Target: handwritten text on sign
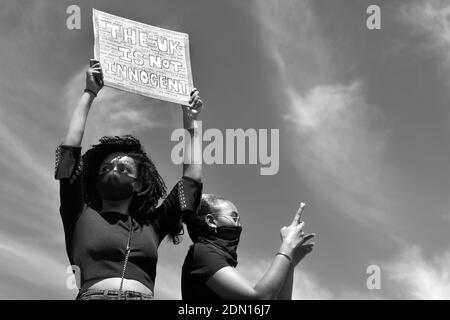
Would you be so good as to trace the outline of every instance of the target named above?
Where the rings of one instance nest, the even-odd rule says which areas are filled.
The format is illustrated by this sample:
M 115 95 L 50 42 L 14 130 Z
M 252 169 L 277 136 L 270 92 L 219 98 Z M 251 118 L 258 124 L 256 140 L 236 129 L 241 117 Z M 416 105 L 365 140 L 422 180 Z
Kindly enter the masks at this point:
M 93 9 L 93 15 L 95 42 L 94 51 L 95 58 L 100 61 L 104 72 L 104 81 L 106 85 L 119 89 L 180 104 L 188 105 L 190 90 L 193 86 L 189 53 L 189 39 L 187 34 L 151 26 L 109 14 Z

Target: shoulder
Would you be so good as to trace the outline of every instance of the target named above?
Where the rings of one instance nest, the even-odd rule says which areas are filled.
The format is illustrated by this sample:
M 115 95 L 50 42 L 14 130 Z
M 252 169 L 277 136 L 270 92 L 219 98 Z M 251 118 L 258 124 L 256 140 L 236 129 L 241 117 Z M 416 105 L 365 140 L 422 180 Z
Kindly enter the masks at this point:
M 197 242 L 192 245 L 192 251 L 196 253 L 202 253 L 217 252 L 220 250 L 213 245 L 209 243 Z
M 198 242 L 200 243 L 195 243 L 192 247 L 192 251 L 193 259 L 198 260 L 210 260 L 212 259 L 217 260 L 221 260 L 226 261 L 226 258 L 221 250 L 212 244 Z

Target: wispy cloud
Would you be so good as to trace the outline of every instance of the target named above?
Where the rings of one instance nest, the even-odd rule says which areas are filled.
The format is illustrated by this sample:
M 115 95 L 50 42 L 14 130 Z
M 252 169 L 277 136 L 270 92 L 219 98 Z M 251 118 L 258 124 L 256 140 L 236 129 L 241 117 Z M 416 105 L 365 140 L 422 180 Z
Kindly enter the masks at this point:
M 63 231 L 58 212 L 58 194 L 57 183 L 53 180 L 54 146 L 34 145 L 32 137 L 39 137 L 51 144 L 52 140 L 45 132 L 45 125 L 40 129 L 35 129 L 30 120 L 21 122 L 20 131 L 15 125 L 19 118 L 26 118 L 25 114 L 18 112 L 13 113 L 8 111 L 12 107 L 16 107 L 28 99 L 24 96 L 11 97 L 11 104 L 4 108 L 0 108 L 0 148 L 7 151 L 0 158 L 2 181 L 0 185 L 0 200 L 2 204 L 0 211 L 1 224 L 0 229 L 0 282 L 3 289 L 0 293 L 4 299 L 44 299 L 48 298 L 59 299 L 72 297 L 70 292 L 64 293 L 65 262 L 69 264 L 64 255 Z
M 382 157 L 386 131 L 378 126 L 382 119 L 376 107 L 365 102 L 362 84 L 356 80 L 349 84 L 332 80 L 336 71 L 331 59 L 331 49 L 321 35 L 318 21 L 310 1 L 275 1 L 268 3 L 256 2 L 263 24 L 265 48 L 271 56 L 275 57 L 275 63 L 279 71 L 280 84 L 284 89 L 282 94 L 286 100 L 287 108 L 283 107 L 282 113 L 286 120 L 286 124 L 294 133 L 298 142 L 293 149 L 294 165 L 316 191 L 326 193 L 329 200 L 342 213 L 363 222 L 374 221 L 385 221 L 389 216 L 389 204 L 383 193 L 383 184 L 382 180 L 383 166 Z M 293 20 L 297 22 L 296 28 L 292 27 Z
M 359 82 L 350 85 L 316 86 L 303 96 L 299 95 L 293 90 L 288 91 L 290 99 L 290 111 L 286 113 L 285 118 L 296 133 L 299 140 L 295 164 L 300 173 L 306 177 L 317 190 L 329 190 L 328 196 L 340 211 L 362 222 L 375 220 L 381 222 L 388 219 L 389 208 L 382 206 L 388 202 L 382 191 L 383 166 L 381 156 L 383 151 L 385 136 L 374 128 L 374 121 L 378 116 L 374 107 L 367 104 L 364 100 Z
M 253 1 L 254 9 L 252 13 L 257 15 L 256 19 L 261 22 L 261 40 L 270 57 L 274 59 L 283 85 L 287 88 L 291 87 L 300 91 L 318 84 L 327 84 L 335 73 L 329 45 L 318 35 L 322 27 L 313 10 L 313 2 L 305 0 L 281 0 L 265 1 Z
M 2 179 L 0 186 L 0 201 L 2 205 L 0 211 L 0 277 L 1 297 L 5 299 L 54 299 L 71 298 L 74 294 L 65 288 L 66 267 L 69 263 L 65 254 L 63 230 L 59 215 L 58 184 L 53 178 L 56 144 L 58 140 L 57 132 L 61 113 L 56 108 L 54 99 L 57 86 L 46 78 L 48 70 L 35 78 L 36 66 L 43 65 L 36 62 L 39 57 L 38 51 L 44 47 L 47 39 L 56 35 L 58 28 L 54 29 L 47 16 L 55 13 L 58 9 L 42 2 L 25 5 L 10 2 L 2 4 L 1 17 L 3 33 L 1 39 L 9 43 L 1 51 L 0 67 L 4 71 L 0 80 L 0 147 L 3 151 L 0 160 L 0 172 Z
M 417 2 L 411 2 L 405 3 L 402 7 L 402 18 L 406 20 L 411 27 L 415 34 L 427 36 L 426 41 L 424 41 L 420 47 L 421 50 L 433 50 L 440 54 L 448 67 L 450 67 L 450 58 L 448 54 L 450 47 L 450 2 L 443 0 L 424 0 Z
M 77 294 L 69 290 L 65 285 L 71 273 L 66 273 L 69 264 L 65 264 L 50 254 L 45 246 L 35 239 L 27 238 L 19 240 L 0 233 L 0 260 L 2 263 L 0 270 L 0 281 L 3 283 L 11 283 L 10 288 L 8 291 L 0 290 L 0 298 L 5 299 L 71 299 Z
M 450 4 L 444 0 L 424 0 L 417 2 L 412 2 L 404 5 L 403 9 L 403 13 L 407 15 L 407 18 L 410 18 L 410 22 L 414 23 L 418 27 L 422 29 L 422 32 L 428 33 L 436 40 L 436 44 L 444 46 L 450 46 Z
M 385 265 L 382 269 L 387 271 L 388 279 L 396 284 L 395 289 L 399 298 L 410 299 L 450 299 L 450 249 L 430 257 L 424 254 L 419 246 L 407 246 L 403 252 Z

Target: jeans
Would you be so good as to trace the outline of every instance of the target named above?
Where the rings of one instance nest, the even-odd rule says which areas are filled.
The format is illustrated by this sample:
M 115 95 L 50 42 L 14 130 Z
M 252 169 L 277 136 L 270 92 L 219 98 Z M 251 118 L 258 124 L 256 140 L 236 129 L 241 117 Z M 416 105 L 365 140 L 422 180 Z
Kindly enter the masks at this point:
M 75 300 L 153 300 L 153 294 L 147 294 L 130 290 L 122 291 L 120 299 L 119 296 L 119 290 L 108 290 L 87 289 L 80 291 Z

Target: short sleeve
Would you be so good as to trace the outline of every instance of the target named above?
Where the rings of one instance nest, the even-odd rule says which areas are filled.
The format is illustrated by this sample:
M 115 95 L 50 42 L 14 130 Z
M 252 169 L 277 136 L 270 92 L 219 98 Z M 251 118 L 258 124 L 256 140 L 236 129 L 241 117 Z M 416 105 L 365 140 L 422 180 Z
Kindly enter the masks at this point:
M 156 221 L 159 234 L 162 240 L 168 233 L 177 228 L 181 220 L 182 215 L 194 215 L 197 211 L 199 207 L 202 193 L 202 182 L 198 180 L 183 176 L 177 183 L 162 203 L 156 210 Z
M 192 249 L 193 253 L 190 269 L 190 274 L 197 279 L 202 282 L 206 283 L 210 277 L 214 275 L 216 272 L 225 267 L 229 267 L 230 265 L 227 261 L 226 257 L 220 253 L 219 249 L 215 248 L 213 245 L 200 243 L 195 243 Z
M 60 213 L 63 221 L 66 237 L 72 234 L 75 222 L 84 207 L 83 186 L 82 178 L 83 180 L 83 165 L 81 155 L 81 147 L 77 146 L 59 145 L 56 150 L 55 179 L 60 180 Z

